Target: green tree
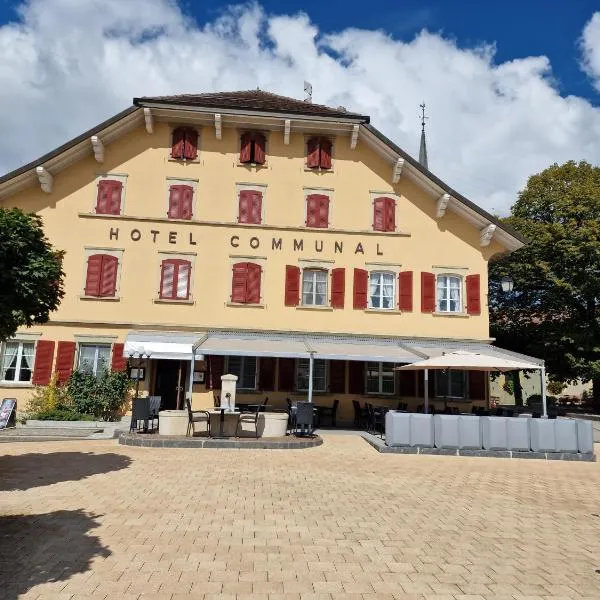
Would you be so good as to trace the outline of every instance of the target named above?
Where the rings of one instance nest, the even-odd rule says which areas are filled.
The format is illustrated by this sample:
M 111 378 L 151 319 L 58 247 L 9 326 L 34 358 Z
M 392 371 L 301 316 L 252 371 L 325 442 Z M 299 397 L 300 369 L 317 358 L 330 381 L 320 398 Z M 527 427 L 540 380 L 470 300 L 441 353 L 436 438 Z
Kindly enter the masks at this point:
M 600 410 L 600 168 L 581 162 L 570 161 L 562 165 L 553 165 L 539 174 L 532 176 L 504 221 L 527 237 L 530 241 L 525 247 L 492 263 L 490 267 L 490 287 L 489 291 L 491 330 L 499 345 L 545 359 L 551 381 L 566 382 L 581 379 L 594 382 L 595 407 Z M 510 276 L 515 281 L 512 293 L 502 293 L 500 281 L 503 276 Z
M 57 308 L 64 294 L 63 287 L 62 252 L 54 250 L 44 235 L 41 218 L 33 214 L 24 214 L 21 210 L 0 208 L 0 341 L 12 337 L 19 327 L 47 322 L 51 311 Z

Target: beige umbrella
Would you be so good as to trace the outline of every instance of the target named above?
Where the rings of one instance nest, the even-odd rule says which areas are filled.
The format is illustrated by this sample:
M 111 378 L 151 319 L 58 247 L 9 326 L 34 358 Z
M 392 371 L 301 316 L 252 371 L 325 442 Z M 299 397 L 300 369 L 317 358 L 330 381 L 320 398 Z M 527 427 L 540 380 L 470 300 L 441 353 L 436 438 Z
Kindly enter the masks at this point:
M 424 391 L 425 412 L 428 412 L 428 373 L 430 369 L 437 370 L 458 369 L 456 370 L 496 371 L 501 372 L 517 370 L 540 370 L 542 380 L 541 384 L 542 394 L 543 416 L 547 417 L 545 374 L 545 366 L 496 355 L 457 350 L 441 354 L 440 356 L 432 357 L 410 364 L 394 368 L 398 370 L 420 370 L 424 371 L 425 380 Z

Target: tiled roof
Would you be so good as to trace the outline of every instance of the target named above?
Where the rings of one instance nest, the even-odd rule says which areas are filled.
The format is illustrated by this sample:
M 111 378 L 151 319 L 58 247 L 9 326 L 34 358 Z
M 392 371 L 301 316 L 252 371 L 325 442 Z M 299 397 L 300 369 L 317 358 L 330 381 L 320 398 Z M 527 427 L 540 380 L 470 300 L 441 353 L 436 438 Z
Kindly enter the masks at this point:
M 253 110 L 270 112 L 289 113 L 354 119 L 358 119 L 364 122 L 369 122 L 369 117 L 348 111 L 341 107 L 333 108 L 259 90 L 250 90 L 246 91 L 222 92 L 199 94 L 188 94 L 168 96 L 134 98 L 134 104 L 139 106 L 152 103 L 230 109 Z

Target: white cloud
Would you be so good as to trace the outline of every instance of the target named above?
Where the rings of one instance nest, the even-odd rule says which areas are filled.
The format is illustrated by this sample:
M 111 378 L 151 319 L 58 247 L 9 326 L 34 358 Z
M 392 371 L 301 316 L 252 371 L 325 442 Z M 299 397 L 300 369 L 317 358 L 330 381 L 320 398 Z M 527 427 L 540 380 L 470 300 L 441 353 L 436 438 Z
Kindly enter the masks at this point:
M 430 117 L 428 132 L 430 167 L 435 173 L 469 198 L 490 210 L 505 214 L 529 175 L 556 161 L 587 159 L 594 162 L 600 154 L 600 110 L 581 97 L 561 96 L 552 78 L 551 65 L 546 57 L 526 57 L 499 64 L 494 61 L 495 45 L 461 49 L 453 39 L 425 31 L 407 41 L 396 40 L 382 32 L 351 28 L 336 33 L 320 32 L 305 14 L 267 16 L 259 5 L 234 6 L 218 19 L 201 27 L 185 16 L 174 0 L 30 0 L 20 9 L 20 22 L 0 27 L 0 172 L 5 172 L 38 156 L 129 105 L 133 96 L 256 88 L 301 98 L 304 79 L 313 83 L 314 101 L 372 115 L 372 123 L 414 156 L 418 153 L 419 134 L 418 105 L 425 100 Z M 596 13 L 585 27 L 581 42 L 585 70 L 600 88 L 600 13 Z

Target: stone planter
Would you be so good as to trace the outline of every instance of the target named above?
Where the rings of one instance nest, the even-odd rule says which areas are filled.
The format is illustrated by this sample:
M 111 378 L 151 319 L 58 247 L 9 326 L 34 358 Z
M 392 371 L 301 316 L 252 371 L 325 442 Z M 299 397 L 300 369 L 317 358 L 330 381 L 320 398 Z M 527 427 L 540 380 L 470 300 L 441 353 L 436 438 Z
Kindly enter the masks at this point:
M 188 415 L 187 410 L 165 410 L 159 412 L 159 434 L 167 436 L 185 436 L 187 432 L 188 422 Z M 196 424 L 196 429 L 199 430 L 198 426 L 202 426 L 202 423 Z
M 258 423 L 258 436 L 262 438 L 268 438 L 285 437 L 287 430 L 288 418 L 288 414 L 284 412 L 265 412 L 259 414 Z M 242 422 L 239 429 L 239 437 L 256 437 L 256 432 L 253 423 Z

